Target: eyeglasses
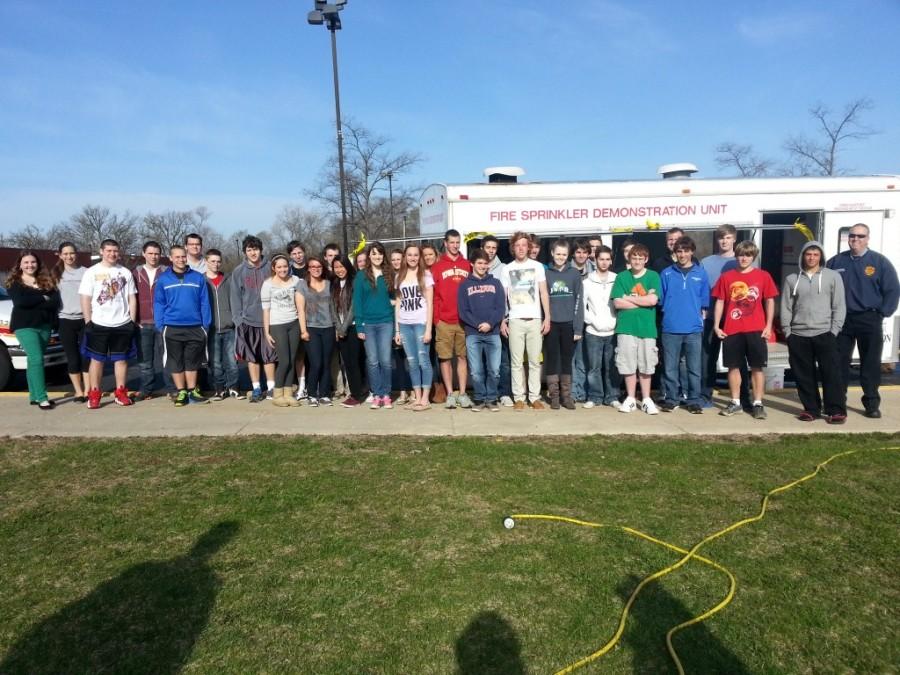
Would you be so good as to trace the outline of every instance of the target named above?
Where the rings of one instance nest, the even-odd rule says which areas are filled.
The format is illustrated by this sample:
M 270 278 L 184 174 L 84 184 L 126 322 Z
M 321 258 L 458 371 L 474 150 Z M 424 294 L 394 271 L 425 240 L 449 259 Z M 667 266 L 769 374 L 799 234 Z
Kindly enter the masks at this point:
M 851 233 L 849 234 L 848 235 L 848 239 L 862 239 L 867 238 L 868 234 L 859 234 Z

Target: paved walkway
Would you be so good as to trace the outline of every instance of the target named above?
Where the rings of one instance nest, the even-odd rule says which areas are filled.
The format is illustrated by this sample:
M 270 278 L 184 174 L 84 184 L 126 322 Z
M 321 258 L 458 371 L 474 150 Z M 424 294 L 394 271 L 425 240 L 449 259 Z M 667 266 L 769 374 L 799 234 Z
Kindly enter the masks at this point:
M 27 393 L 0 393 L 0 436 L 86 436 L 109 437 L 132 436 L 183 436 L 192 435 L 223 436 L 267 434 L 292 435 L 318 435 L 353 434 L 443 436 L 488 435 L 511 436 L 552 435 L 711 435 L 740 436 L 768 434 L 847 433 L 877 432 L 900 433 L 900 386 L 883 387 L 882 420 L 872 420 L 862 416 L 858 389 L 852 388 L 849 395 L 850 409 L 847 424 L 840 426 L 827 425 L 823 420 L 804 424 L 793 417 L 800 409 L 793 389 L 769 395 L 766 401 L 769 419 L 760 422 L 743 413 L 727 419 L 710 408 L 701 417 L 681 410 L 652 416 L 637 412 L 626 416 L 610 408 L 516 412 L 507 407 L 496 413 L 457 409 L 450 412 L 437 405 L 430 411 L 415 413 L 398 408 L 392 410 L 346 409 L 339 407 L 276 408 L 269 402 L 257 404 L 234 400 L 177 408 L 163 397 L 122 409 L 105 396 L 101 410 L 91 410 L 66 398 L 57 398 L 59 405 L 47 413 L 27 404 Z

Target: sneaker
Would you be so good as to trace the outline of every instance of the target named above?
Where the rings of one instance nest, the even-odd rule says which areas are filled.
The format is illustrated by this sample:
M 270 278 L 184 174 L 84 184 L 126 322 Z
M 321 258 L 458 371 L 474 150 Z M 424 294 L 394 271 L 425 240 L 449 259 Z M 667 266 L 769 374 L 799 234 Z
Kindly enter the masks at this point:
M 99 389 L 92 389 L 88 392 L 87 401 L 87 405 L 88 409 L 99 409 L 102 393 Z
M 538 399 L 538 400 L 533 401 L 531 404 L 531 408 L 534 410 L 544 410 L 547 408 L 546 407 L 542 401 Z
M 456 409 L 458 402 L 457 396 L 451 393 L 447 395 L 447 397 L 444 406 L 447 409 Z
M 365 400 L 365 403 L 372 403 L 375 401 L 375 397 L 373 393 L 369 391 L 369 393 Z
M 405 405 L 408 400 L 408 395 L 406 391 L 401 391 L 399 395 L 396 400 L 397 405 Z
M 257 403 L 262 402 L 265 398 L 260 388 L 254 388 L 251 392 L 248 400 L 251 403 Z
M 477 401 L 471 403 L 469 407 L 473 412 L 480 412 L 485 408 L 485 404 Z
M 589 400 L 584 403 L 582 407 L 585 409 L 591 409 L 595 407 L 597 405 L 592 401 Z
M 674 403 L 665 400 L 660 403 L 658 407 L 660 411 L 664 412 L 669 413 L 673 412 L 678 406 Z
M 213 395 L 208 400 L 216 402 L 224 400 L 227 396 L 227 392 L 223 391 L 215 391 Z
M 308 400 L 308 406 L 313 408 L 318 407 L 319 407 L 319 400 L 314 397 L 309 397 Z
M 703 398 L 701 404 L 700 404 L 703 409 L 707 409 L 714 408 L 715 406 L 714 402 L 710 399 L 706 398 Z
M 691 403 L 684 406 L 688 413 L 695 414 L 703 414 L 703 407 L 699 404 L 695 403 Z
M 272 388 L 268 388 L 266 392 L 265 399 L 268 400 L 273 400 L 274 398 L 274 391 Z
M 341 402 L 341 406 L 347 408 L 352 408 L 360 406 L 360 402 L 351 396 L 349 396 Z
M 202 393 L 199 388 L 200 387 L 196 387 L 189 392 L 189 397 L 190 403 L 195 404 L 203 404 L 210 403 L 208 399 L 202 395 Z
M 847 418 L 846 414 L 840 413 L 836 413 L 825 417 L 828 424 L 834 424 L 839 425 L 845 423 Z
M 319 404 L 325 406 L 332 406 L 333 404 L 332 399 L 328 397 L 322 397 L 318 399 Z
M 500 412 L 500 403 L 496 400 L 492 400 L 485 405 L 492 412 Z
M 228 391 L 228 397 L 237 400 L 241 400 L 245 398 L 244 394 L 234 388 L 230 388 Z
M 515 401 L 513 407 L 515 411 L 524 411 L 525 409 L 525 405 L 524 401 Z
M 152 399 L 154 394 L 151 392 L 147 392 L 139 391 L 134 395 L 133 402 L 140 402 Z
M 627 414 L 637 411 L 637 403 L 634 398 L 628 397 L 622 402 L 618 408 L 618 412 Z
M 381 398 L 382 406 L 383 408 L 388 409 L 393 409 L 393 403 L 390 397 L 391 396 L 385 396 Z
M 812 422 L 818 418 L 819 416 L 808 411 L 804 410 L 796 416 L 796 419 L 803 422 Z
M 761 404 L 754 404 L 752 408 L 752 415 L 754 419 L 760 419 L 758 420 L 766 419 L 767 415 L 764 406 Z
M 469 396 L 465 393 L 462 393 L 457 396 L 458 405 L 462 408 L 468 408 L 472 407 L 473 403 Z
M 501 396 L 499 403 L 504 407 L 514 407 L 514 403 L 513 399 L 509 396 Z
M 659 409 L 652 399 L 648 398 L 645 398 L 642 403 L 641 408 L 643 412 L 649 415 L 656 415 L 659 413 Z
M 382 400 L 380 397 L 376 397 L 373 395 L 371 395 L 370 409 L 376 410 L 382 408 Z
M 617 399 L 613 399 L 604 403 L 605 406 L 612 407 L 617 410 L 621 407 L 621 402 Z
M 298 389 L 293 395 L 296 401 L 302 401 L 308 398 L 308 393 L 306 389 Z
M 189 401 L 189 393 L 185 390 L 180 390 L 176 395 L 174 403 L 175 407 L 183 407 L 188 405 Z
M 737 413 L 741 412 L 743 409 L 742 405 L 739 403 L 730 402 L 725 408 L 719 411 L 719 415 L 728 417 L 732 416 Z
M 129 406 L 133 405 L 133 402 L 129 396 L 126 388 L 124 386 L 116 388 L 113 394 L 114 400 L 117 405 L 124 406 Z

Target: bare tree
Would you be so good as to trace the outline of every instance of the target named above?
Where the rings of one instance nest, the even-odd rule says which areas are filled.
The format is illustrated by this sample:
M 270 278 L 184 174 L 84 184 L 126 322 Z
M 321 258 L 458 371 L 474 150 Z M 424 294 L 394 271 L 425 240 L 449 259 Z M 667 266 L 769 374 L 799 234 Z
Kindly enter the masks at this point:
M 52 250 L 57 248 L 60 242 L 67 238 L 63 235 L 61 235 L 59 226 L 54 226 L 48 231 L 43 231 L 34 224 L 30 224 L 21 229 L 10 233 L 4 238 L 9 246 L 25 249 L 38 250 Z
M 143 220 L 141 230 L 143 240 L 154 240 L 162 245 L 163 251 L 168 252 L 173 245 L 183 245 L 187 234 L 193 232 L 195 223 L 192 211 L 168 211 L 160 214 L 148 213 Z
M 873 102 L 867 98 L 860 98 L 847 104 L 841 114 L 834 114 L 826 105 L 819 103 L 808 111 L 816 124 L 820 138 L 811 138 L 801 135 L 795 135 L 788 137 L 783 146 L 790 156 L 793 164 L 801 175 L 821 175 L 830 176 L 845 173 L 846 169 L 838 169 L 838 155 L 843 146 L 849 142 L 862 140 L 878 133 L 861 123 L 863 114 L 874 107 Z
M 717 156 L 715 160 L 716 166 L 720 169 L 736 169 L 742 177 L 757 177 L 770 175 L 776 165 L 774 161 L 756 155 L 751 145 L 744 145 L 732 142 L 720 143 L 716 148 Z
M 291 240 L 298 240 L 304 244 L 310 254 L 321 252 L 326 244 L 336 237 L 334 228 L 321 213 L 304 209 L 303 207 L 286 205 L 279 214 L 270 229 L 271 243 L 277 249 L 284 249 Z
M 403 214 L 415 206 L 420 188 L 403 183 L 405 176 L 423 160 L 419 153 L 403 152 L 395 154 L 390 149 L 391 138 L 374 133 L 365 127 L 351 120 L 343 121 L 346 185 L 352 239 L 361 233 L 369 239 L 398 236 Z M 340 213 L 340 184 L 338 160 L 336 152 L 326 163 L 321 172 L 316 187 L 307 192 L 308 196 L 326 205 L 332 215 Z M 393 194 L 393 222 L 391 216 L 391 190 Z

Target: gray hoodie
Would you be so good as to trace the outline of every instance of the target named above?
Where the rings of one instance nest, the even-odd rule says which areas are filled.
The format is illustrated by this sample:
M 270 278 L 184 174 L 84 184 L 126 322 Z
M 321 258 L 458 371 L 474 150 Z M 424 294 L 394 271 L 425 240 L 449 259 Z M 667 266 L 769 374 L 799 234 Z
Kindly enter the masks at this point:
M 813 337 L 830 331 L 835 336 L 841 331 L 846 315 L 846 306 L 843 282 L 839 274 L 830 269 L 824 267 L 824 249 L 818 241 L 809 241 L 802 247 L 799 259 L 800 270 L 787 276 L 784 282 L 780 302 L 780 321 L 786 337 L 793 333 L 803 337 Z M 822 261 L 818 270 L 811 275 L 803 269 L 803 258 L 805 251 L 812 247 L 818 248 L 822 254 Z
M 246 259 L 233 271 L 229 279 L 231 307 L 233 321 L 236 328 L 245 323 L 252 326 L 261 328 L 263 324 L 262 307 L 260 294 L 263 282 L 271 276 L 267 259 L 261 258 L 258 268 L 251 266 Z

